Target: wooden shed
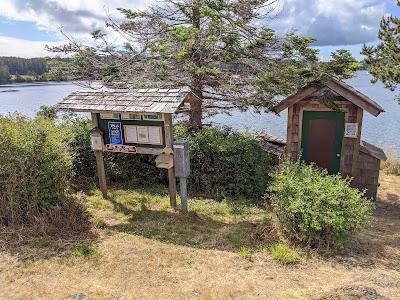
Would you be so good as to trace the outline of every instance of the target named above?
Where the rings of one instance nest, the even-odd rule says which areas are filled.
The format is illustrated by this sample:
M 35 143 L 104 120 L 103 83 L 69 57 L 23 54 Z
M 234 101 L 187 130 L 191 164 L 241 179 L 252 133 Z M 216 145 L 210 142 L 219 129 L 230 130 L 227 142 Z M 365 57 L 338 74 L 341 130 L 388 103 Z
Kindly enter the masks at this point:
M 380 161 L 386 159 L 384 152 L 379 148 L 360 140 L 362 128 L 364 110 L 377 117 L 384 109 L 373 100 L 342 81 L 331 79 L 326 85 L 311 84 L 300 90 L 295 94 L 291 95 L 275 106 L 273 110 L 278 114 L 288 108 L 287 138 L 286 154 L 293 159 L 300 159 L 326 169 L 332 174 L 340 173 L 344 177 L 349 176 L 354 178 L 352 183 L 354 187 L 367 190 L 367 197 L 376 198 L 379 177 Z

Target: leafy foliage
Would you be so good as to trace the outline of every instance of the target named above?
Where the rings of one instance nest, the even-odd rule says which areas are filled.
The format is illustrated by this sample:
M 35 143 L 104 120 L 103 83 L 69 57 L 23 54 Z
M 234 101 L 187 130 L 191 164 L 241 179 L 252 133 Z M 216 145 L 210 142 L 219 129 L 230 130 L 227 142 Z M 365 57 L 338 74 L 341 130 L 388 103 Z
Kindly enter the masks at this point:
M 218 198 L 229 197 L 244 197 L 257 198 L 264 194 L 267 184 L 270 161 L 260 144 L 250 136 L 234 132 L 230 129 L 205 128 L 196 133 L 191 133 L 182 126 L 175 126 L 175 139 L 184 138 L 188 139 L 191 147 L 191 174 L 189 178 L 189 189 L 192 194 L 199 194 Z M 141 185 L 166 184 L 167 180 L 166 171 L 155 168 L 155 157 L 147 155 L 129 155 L 121 153 L 105 153 L 105 162 L 107 177 L 113 182 L 133 182 Z M 72 157 L 74 171 L 76 176 L 94 177 L 96 173 L 96 166 L 93 152 L 90 147 L 90 137 L 89 133 L 91 126 L 90 121 L 77 117 L 64 118 L 63 125 L 69 133 L 69 147 Z
M 256 199 L 263 195 L 266 190 L 268 181 L 268 173 L 270 169 L 270 159 L 259 142 L 249 135 L 238 133 L 233 131 L 229 128 L 221 128 L 204 127 L 201 131 L 190 133 L 182 126 L 176 128 L 176 138 L 185 138 L 189 140 L 191 155 L 191 174 L 189 178 L 189 184 L 190 190 L 194 193 L 218 198 L 231 197 L 246 197 Z
M 56 207 L 63 207 L 64 192 L 72 172 L 72 163 L 64 143 L 63 134 L 55 124 L 49 120 L 41 118 L 34 120 L 29 120 L 20 116 L 14 116 L 0 119 L 0 150 L 2 154 L 0 158 L 0 224 L 12 224 L 16 225 L 28 222 L 41 215 L 49 212 Z
M 272 174 L 272 182 L 268 189 L 272 208 L 276 214 L 282 228 L 289 238 L 313 246 L 342 246 L 350 237 L 352 232 L 367 224 L 368 217 L 374 207 L 371 202 L 363 198 L 363 192 L 350 187 L 350 179 L 344 179 L 339 175 L 328 175 L 326 170 L 319 169 L 312 165 L 307 165 L 301 162 L 293 162 L 285 161 L 277 173 Z
M 382 81 L 386 87 L 393 91 L 395 90 L 400 83 L 400 18 L 392 15 L 383 18 L 380 24 L 381 29 L 378 36 L 381 41 L 376 47 L 363 45 L 362 54 L 366 56 L 365 62 L 370 66 L 368 70 L 374 77 L 373 82 Z M 400 6 L 400 0 L 397 0 L 397 5 Z M 397 101 L 400 101 L 399 97 Z

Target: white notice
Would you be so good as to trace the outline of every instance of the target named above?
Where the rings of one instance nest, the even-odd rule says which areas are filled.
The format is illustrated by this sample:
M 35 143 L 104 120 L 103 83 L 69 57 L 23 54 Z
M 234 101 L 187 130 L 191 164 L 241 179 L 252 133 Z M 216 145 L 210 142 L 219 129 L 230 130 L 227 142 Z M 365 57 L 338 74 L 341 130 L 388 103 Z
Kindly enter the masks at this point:
M 154 144 L 161 145 L 162 143 L 161 127 L 148 127 L 149 141 L 150 144 Z
M 148 144 L 149 142 L 149 137 L 148 128 L 144 126 L 137 126 L 137 129 L 138 143 L 143 143 Z
M 126 142 L 129 143 L 136 143 L 138 142 L 137 127 L 138 126 L 132 126 L 126 125 L 124 126 L 126 137 Z

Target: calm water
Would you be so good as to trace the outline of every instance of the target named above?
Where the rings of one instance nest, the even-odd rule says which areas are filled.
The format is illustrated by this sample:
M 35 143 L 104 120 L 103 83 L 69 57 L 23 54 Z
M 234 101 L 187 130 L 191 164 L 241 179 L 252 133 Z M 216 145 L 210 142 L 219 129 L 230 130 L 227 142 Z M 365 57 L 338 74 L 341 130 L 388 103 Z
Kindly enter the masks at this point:
M 398 157 L 400 157 L 400 105 L 394 100 L 396 93 L 400 95 L 400 91 L 392 92 L 384 88 L 382 84 L 378 83 L 374 85 L 370 83 L 371 76 L 366 72 L 360 72 L 357 77 L 346 81 L 351 85 L 365 94 L 380 104 L 387 111 L 376 117 L 366 113 L 364 115 L 362 138 L 367 141 L 388 150 L 395 152 Z M 72 83 L 54 83 L 50 84 L 19 84 L 4 86 L 0 86 L 0 114 L 4 115 L 11 112 L 18 112 L 33 117 L 41 105 L 53 105 L 73 91 L 82 88 Z M 237 112 L 233 112 L 232 116 L 222 115 L 216 116 L 207 121 L 223 125 L 229 125 L 236 129 L 241 131 L 245 130 L 258 131 L 264 130 L 274 135 L 286 138 L 286 128 L 287 116 L 286 111 L 279 116 L 269 113 L 258 114 L 250 111 L 245 113 Z

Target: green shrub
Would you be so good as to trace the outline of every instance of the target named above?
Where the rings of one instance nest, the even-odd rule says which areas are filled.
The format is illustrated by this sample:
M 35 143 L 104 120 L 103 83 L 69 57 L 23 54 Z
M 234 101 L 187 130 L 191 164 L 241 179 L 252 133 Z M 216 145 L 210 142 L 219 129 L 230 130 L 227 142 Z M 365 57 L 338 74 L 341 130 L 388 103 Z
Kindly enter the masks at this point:
M 184 138 L 189 139 L 191 150 L 191 174 L 189 178 L 189 192 L 193 195 L 199 195 L 216 198 L 237 197 L 258 198 L 265 193 L 267 185 L 270 160 L 258 141 L 247 135 L 234 132 L 230 129 L 205 128 L 201 131 L 191 134 L 186 131 L 183 126 L 175 126 L 175 139 Z M 112 182 L 132 182 L 140 185 L 167 184 L 167 178 L 166 171 L 155 168 L 155 157 L 148 155 L 132 155 L 121 153 L 104 153 L 107 178 Z M 71 133 L 70 149 L 73 159 L 73 167 L 76 175 L 94 177 L 96 173 L 96 166 L 93 152 L 90 148 L 90 139 L 89 132 L 91 128 L 91 121 L 75 117 L 69 117 L 64 120 L 63 124 Z
M 112 182 L 133 182 L 140 185 L 161 184 L 166 183 L 166 171 L 155 168 L 155 157 L 150 155 L 132 155 L 121 153 L 115 153 L 105 152 L 104 156 L 107 179 Z M 65 116 L 62 123 L 62 127 L 69 133 L 69 149 L 73 163 L 73 169 L 76 176 L 96 177 L 96 164 L 95 157 L 90 145 L 90 131 L 92 127 L 91 120 L 73 115 Z
M 65 134 L 51 121 L 42 117 L 31 121 L 21 116 L 12 116 L 5 118 L 0 118 L 0 219 L 0 224 L 9 225 L 17 225 L 32 221 L 38 222 L 35 218 L 45 214 L 55 215 L 53 210 L 56 206 L 60 213 L 60 208 L 64 203 L 64 192 L 72 173 L 72 163 L 65 146 Z
M 270 159 L 259 142 L 249 135 L 238 133 L 233 131 L 229 128 L 221 128 L 205 127 L 200 131 L 190 134 L 181 126 L 175 126 L 175 138 L 187 138 L 190 144 L 191 158 L 191 174 L 189 178 L 189 189 L 194 194 L 220 199 L 226 197 L 244 197 L 256 199 L 263 195 L 266 191 L 268 180 L 268 174 L 270 167 Z
M 344 179 L 339 175 L 328 175 L 327 171 L 299 162 L 291 162 L 285 161 L 279 171 L 272 175 L 272 182 L 269 188 L 269 196 L 273 210 L 276 214 L 282 228 L 289 238 L 313 246 L 340 246 L 344 244 L 354 231 L 367 224 L 368 218 L 374 207 L 373 203 L 363 198 L 364 193 L 350 187 L 350 179 Z
M 297 263 L 300 259 L 300 254 L 298 250 L 286 244 L 282 243 L 277 243 L 270 246 L 269 250 L 273 258 L 280 262 L 284 264 L 290 264 Z

